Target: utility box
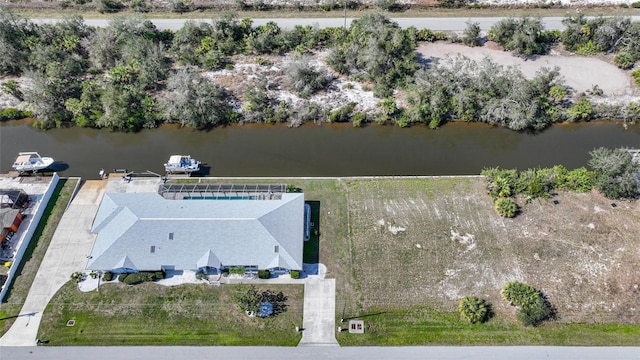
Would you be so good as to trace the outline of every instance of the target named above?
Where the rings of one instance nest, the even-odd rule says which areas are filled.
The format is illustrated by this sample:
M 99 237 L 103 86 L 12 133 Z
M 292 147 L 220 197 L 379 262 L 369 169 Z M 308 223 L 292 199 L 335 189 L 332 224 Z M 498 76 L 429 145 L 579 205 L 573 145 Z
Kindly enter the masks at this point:
M 363 334 L 364 332 L 364 321 L 362 320 L 350 320 L 349 323 L 349 333 Z

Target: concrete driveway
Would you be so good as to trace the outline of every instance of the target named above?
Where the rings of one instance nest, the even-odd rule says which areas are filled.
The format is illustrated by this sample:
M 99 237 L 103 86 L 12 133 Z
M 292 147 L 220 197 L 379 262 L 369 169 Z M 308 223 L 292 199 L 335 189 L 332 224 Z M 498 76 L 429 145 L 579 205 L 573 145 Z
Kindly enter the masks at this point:
M 303 328 L 303 336 L 298 346 L 339 346 L 335 337 L 335 279 L 324 279 L 310 278 L 305 282 L 304 293 Z
M 19 316 L 9 330 L 0 340 L 0 346 L 32 346 L 36 344 L 37 335 L 43 312 L 54 294 L 69 280 L 72 273 L 78 271 L 84 271 L 87 262 L 87 258 L 93 246 L 95 235 L 90 233 L 91 226 L 96 213 L 106 185 L 106 181 L 87 181 L 82 186 L 61 219 L 28 294 Z

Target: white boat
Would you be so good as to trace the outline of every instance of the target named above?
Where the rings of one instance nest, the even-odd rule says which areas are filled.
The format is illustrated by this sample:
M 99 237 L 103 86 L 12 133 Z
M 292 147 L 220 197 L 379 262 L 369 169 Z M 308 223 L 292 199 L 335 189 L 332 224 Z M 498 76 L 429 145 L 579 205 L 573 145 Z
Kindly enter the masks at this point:
M 54 163 L 54 159 L 50 157 L 42 157 L 36 152 L 20 152 L 12 167 L 20 173 L 29 172 L 37 172 L 35 171 L 46 169 Z
M 163 164 L 167 173 L 184 173 L 191 174 L 192 172 L 196 172 L 200 170 L 200 166 L 201 162 L 194 159 L 192 159 L 190 155 L 171 155 L 167 163 Z

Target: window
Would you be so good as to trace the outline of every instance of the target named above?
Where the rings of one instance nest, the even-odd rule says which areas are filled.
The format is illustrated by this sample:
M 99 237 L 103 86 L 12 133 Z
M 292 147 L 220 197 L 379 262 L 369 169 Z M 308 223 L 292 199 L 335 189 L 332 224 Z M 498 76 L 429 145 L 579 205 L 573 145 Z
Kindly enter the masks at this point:
M 155 249 L 156 247 L 155 246 L 151 246 L 150 248 L 150 252 L 153 253 L 155 253 Z
M 275 245 L 274 248 L 274 253 L 279 253 L 279 245 Z
M 171 232 L 169 234 L 169 240 L 173 240 L 174 234 L 175 233 Z

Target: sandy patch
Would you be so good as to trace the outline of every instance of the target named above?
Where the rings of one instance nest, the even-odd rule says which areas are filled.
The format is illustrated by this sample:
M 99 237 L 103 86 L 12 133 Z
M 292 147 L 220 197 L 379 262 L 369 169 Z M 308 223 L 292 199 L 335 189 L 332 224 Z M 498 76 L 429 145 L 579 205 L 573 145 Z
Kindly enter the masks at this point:
M 565 80 L 565 84 L 578 93 L 590 90 L 594 85 L 598 85 L 603 91 L 605 96 L 620 96 L 640 98 L 638 90 L 626 72 L 609 63 L 596 58 L 573 55 L 565 56 L 556 54 L 552 51 L 550 55 L 539 56 L 532 59 L 524 59 L 513 55 L 509 52 L 492 49 L 487 46 L 479 47 L 470 47 L 463 45 L 440 42 L 421 44 L 416 50 L 426 58 L 435 60 L 447 56 L 455 56 L 462 55 L 474 60 L 479 61 L 487 57 L 504 66 L 517 66 L 527 78 L 533 78 L 537 71 L 545 67 L 550 68 L 558 67 Z

